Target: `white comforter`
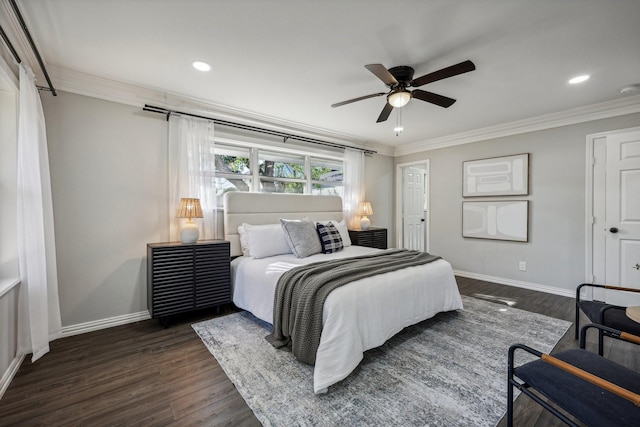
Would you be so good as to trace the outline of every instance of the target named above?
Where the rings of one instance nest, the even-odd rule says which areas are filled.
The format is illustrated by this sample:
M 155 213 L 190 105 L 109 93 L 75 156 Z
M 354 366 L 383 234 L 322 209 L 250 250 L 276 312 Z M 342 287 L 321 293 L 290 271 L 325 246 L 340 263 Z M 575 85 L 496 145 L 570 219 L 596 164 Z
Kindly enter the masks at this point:
M 347 377 L 363 359 L 363 352 L 379 346 L 404 328 L 433 316 L 439 312 L 462 309 L 462 302 L 451 266 L 447 261 L 441 259 L 425 265 L 405 268 L 400 270 L 352 282 L 333 291 L 326 300 L 323 311 L 323 328 L 314 371 L 314 393 L 324 393 L 328 387 Z M 249 311 L 257 317 L 269 323 L 273 324 L 273 303 L 277 281 L 283 272 L 296 266 L 319 261 L 361 255 L 379 250 L 357 246 L 351 246 L 333 254 L 320 254 L 300 259 L 291 254 L 259 259 L 244 257 L 237 258 L 232 263 L 234 283 L 233 302 L 239 307 Z

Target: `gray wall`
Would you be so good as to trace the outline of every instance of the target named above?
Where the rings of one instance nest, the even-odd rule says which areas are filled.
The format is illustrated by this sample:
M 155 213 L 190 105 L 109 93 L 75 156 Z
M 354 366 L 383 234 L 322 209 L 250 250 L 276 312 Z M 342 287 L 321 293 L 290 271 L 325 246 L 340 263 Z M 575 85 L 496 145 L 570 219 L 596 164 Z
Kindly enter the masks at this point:
M 17 188 L 16 167 L 17 145 L 17 92 L 0 90 L 0 284 L 4 280 L 8 281 L 19 277 L 17 233 Z M 0 379 L 5 374 L 16 356 L 17 346 L 17 319 L 18 287 L 15 287 L 0 297 Z M 0 74 L 0 79 L 4 78 Z
M 87 97 L 61 92 L 57 97 L 42 95 L 49 148 L 55 227 L 59 289 L 62 325 L 67 326 L 145 311 L 147 307 L 146 298 L 146 243 L 166 241 L 168 237 L 167 166 L 167 151 L 166 122 L 162 116 L 142 114 L 141 109 Z
M 146 311 L 146 243 L 168 241 L 167 123 L 163 116 L 144 113 L 138 108 L 78 95 L 61 92 L 58 97 L 42 96 L 48 136 L 54 210 L 59 288 L 62 324 L 68 326 Z M 373 225 L 392 228 L 393 157 L 375 155 L 366 157 L 366 192 L 374 208 Z
M 630 115 L 578 124 L 398 157 L 395 164 L 430 159 L 431 252 L 449 260 L 456 270 L 571 291 L 585 279 L 585 201 L 586 135 L 595 133 L 638 126 L 640 122 L 640 114 Z M 529 243 L 461 238 L 462 184 L 462 161 L 530 152 L 530 196 L 490 199 L 529 199 Z M 518 271 L 518 261 L 527 261 L 527 272 Z
M 17 135 L 17 92 L 0 91 L 0 220 L 0 277 L 18 277 L 19 273 L 18 260 L 17 231 Z
M 392 157 L 375 154 L 371 156 L 365 156 L 365 199 L 371 203 L 374 214 L 370 218 L 372 227 L 388 228 L 388 244 L 390 248 L 394 246 L 395 238 L 393 222 L 394 208 L 394 198 L 393 177 L 394 165 Z

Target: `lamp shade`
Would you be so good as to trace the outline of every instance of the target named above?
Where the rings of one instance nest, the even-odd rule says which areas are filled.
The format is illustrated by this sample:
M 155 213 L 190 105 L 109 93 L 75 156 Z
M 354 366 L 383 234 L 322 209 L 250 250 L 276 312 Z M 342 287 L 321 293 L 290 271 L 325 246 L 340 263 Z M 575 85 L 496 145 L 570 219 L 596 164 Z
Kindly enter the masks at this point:
M 199 198 L 181 198 L 179 207 L 176 214 L 177 218 L 203 218 L 203 215 Z
M 396 108 L 400 108 L 408 104 L 412 96 L 410 92 L 405 90 L 399 90 L 388 95 L 388 103 Z
M 199 237 L 199 230 L 197 225 L 192 218 L 203 218 L 203 215 L 199 199 L 197 198 L 181 198 L 179 207 L 176 214 L 177 218 L 188 218 L 188 221 L 182 224 L 180 230 L 180 238 L 183 243 L 195 243 Z
M 361 202 L 359 205 L 358 214 L 361 215 L 373 215 L 373 211 L 370 202 Z

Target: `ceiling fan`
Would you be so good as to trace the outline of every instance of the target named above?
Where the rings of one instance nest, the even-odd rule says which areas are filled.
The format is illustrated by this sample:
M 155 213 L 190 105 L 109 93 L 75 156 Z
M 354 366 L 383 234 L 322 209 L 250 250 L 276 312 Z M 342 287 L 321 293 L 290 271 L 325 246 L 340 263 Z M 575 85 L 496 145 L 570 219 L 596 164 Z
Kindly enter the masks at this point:
M 387 95 L 387 102 L 378 118 L 377 123 L 386 121 L 394 107 L 401 108 L 414 98 L 446 108 L 450 107 L 457 100 L 419 89 L 408 91 L 409 87 L 419 87 L 429 83 L 444 79 L 475 70 L 475 64 L 469 60 L 462 62 L 428 74 L 427 74 L 413 80 L 414 68 L 407 66 L 401 66 L 393 67 L 387 70 L 382 64 L 370 64 L 364 66 L 389 87 L 390 91 L 371 94 L 330 105 L 336 107 L 370 98 Z

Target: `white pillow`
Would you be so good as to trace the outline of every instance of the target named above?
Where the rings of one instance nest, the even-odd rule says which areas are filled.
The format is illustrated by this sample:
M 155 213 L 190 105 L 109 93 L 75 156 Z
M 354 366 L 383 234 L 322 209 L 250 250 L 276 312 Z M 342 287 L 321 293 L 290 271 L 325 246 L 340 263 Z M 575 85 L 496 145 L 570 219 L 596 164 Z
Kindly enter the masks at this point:
M 347 247 L 352 245 L 347 226 L 345 220 L 343 219 L 342 221 L 338 222 L 334 220 L 330 221 L 337 229 L 339 232 L 342 240 L 343 246 L 343 247 Z
M 240 240 L 241 248 L 243 256 L 250 256 L 249 249 L 248 236 L 244 227 L 242 225 L 238 227 L 238 231 Z
M 250 256 L 254 258 L 263 258 L 283 254 L 292 253 L 287 241 L 283 230 L 280 224 L 254 225 L 243 223 L 244 230 L 247 237 L 247 243 Z

